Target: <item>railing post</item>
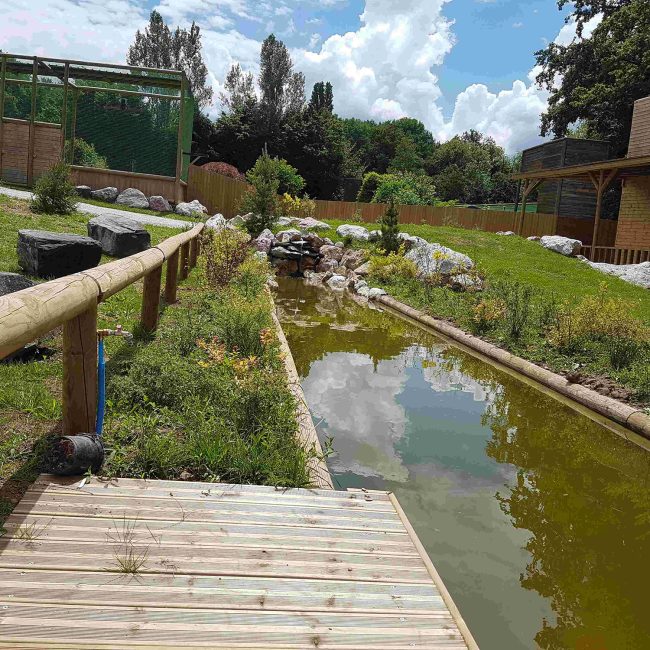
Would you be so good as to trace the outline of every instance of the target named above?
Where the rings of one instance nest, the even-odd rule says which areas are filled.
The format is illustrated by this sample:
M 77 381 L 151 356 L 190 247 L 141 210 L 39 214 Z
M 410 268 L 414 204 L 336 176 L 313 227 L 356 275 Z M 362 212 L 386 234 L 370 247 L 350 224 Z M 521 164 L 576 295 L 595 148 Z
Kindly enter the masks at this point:
M 179 256 L 178 248 L 167 260 L 166 278 L 165 285 L 165 302 L 168 304 L 172 304 L 176 302 L 178 274 Z
M 180 279 L 183 280 L 188 277 L 189 269 L 189 241 L 181 245 L 180 262 Z
M 156 330 L 158 324 L 160 300 L 161 281 L 162 273 L 162 266 L 161 264 L 144 277 L 144 281 L 141 316 L 141 324 L 144 330 L 148 332 L 152 332 Z
M 193 268 L 196 266 L 198 254 L 198 236 L 193 238 L 190 242 L 189 261 L 189 268 Z
M 93 306 L 78 316 L 65 322 L 63 326 L 63 432 L 66 436 L 81 433 L 94 433 L 97 403 L 97 305 Z

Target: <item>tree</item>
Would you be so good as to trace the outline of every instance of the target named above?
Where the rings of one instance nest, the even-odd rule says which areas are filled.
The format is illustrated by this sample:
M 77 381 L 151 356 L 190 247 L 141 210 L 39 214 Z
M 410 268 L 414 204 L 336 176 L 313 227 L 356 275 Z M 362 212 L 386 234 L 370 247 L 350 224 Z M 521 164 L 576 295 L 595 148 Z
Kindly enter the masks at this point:
M 228 110 L 233 111 L 242 110 L 254 106 L 257 100 L 254 88 L 254 78 L 252 72 L 244 73 L 239 63 L 234 63 L 226 77 L 224 84 L 224 92 L 220 93 L 220 99 L 222 103 Z
M 333 88 L 331 82 L 322 82 L 322 81 L 314 84 L 311 97 L 308 106 L 309 110 L 317 112 L 322 110 L 332 113 L 333 111 Z
M 537 77 L 538 84 L 550 92 L 548 108 L 542 117 L 541 132 L 543 136 L 551 133 L 557 137 L 564 136 L 576 121 L 586 123 L 590 136 L 610 140 L 614 156 L 626 155 L 634 101 L 650 94 L 650 4 L 645 0 L 576 0 L 569 18 L 577 21 L 577 38 L 568 45 L 550 44 L 546 49 L 536 52 L 537 64 L 542 68 Z M 582 38 L 582 28 L 587 20 L 600 12 L 604 17 L 588 38 Z M 559 0 L 560 9 L 568 0 Z
M 387 253 L 396 252 L 399 248 L 399 241 L 398 237 L 399 231 L 399 213 L 395 205 L 395 201 L 391 197 L 389 205 L 386 211 L 382 216 L 380 221 L 381 235 L 381 246 Z
M 207 82 L 208 70 L 202 59 L 200 27 L 193 21 L 189 30 L 178 27 L 173 33 L 168 27 L 159 13 L 155 10 L 150 13 L 150 21 L 144 32 L 137 31 L 134 42 L 129 48 L 127 59 L 128 65 L 178 70 L 184 71 L 188 79 L 193 96 L 199 107 L 203 108 L 209 105 L 212 99 L 213 91 Z
M 251 170 L 247 171 L 247 177 L 252 186 L 251 190 L 244 195 L 241 205 L 241 209 L 252 214 L 245 222 L 245 227 L 252 236 L 258 236 L 263 230 L 272 226 L 277 206 L 277 199 L 279 184 L 279 179 L 277 175 L 277 166 L 271 158 L 265 149 Z

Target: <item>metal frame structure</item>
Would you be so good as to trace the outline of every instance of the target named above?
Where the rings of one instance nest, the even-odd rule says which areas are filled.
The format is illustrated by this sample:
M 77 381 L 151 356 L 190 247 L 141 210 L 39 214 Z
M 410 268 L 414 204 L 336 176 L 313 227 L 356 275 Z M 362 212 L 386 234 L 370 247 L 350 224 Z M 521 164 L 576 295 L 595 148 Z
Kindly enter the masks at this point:
M 189 157 L 190 151 L 184 152 L 182 133 L 186 99 L 191 96 L 188 79 L 183 71 L 151 68 L 118 64 L 112 64 L 6 53 L 0 53 L 0 178 L 3 170 L 4 125 L 9 122 L 29 124 L 29 138 L 27 150 L 27 185 L 31 185 L 34 179 L 34 154 L 37 105 L 37 87 L 61 87 L 63 91 L 61 114 L 61 123 L 55 125 L 61 127 L 61 155 L 63 155 L 68 127 L 68 96 L 71 91 L 75 99 L 73 103 L 69 129 L 74 147 L 77 98 L 80 92 L 109 92 L 127 96 L 137 96 L 179 101 L 179 114 L 175 177 L 160 177 L 175 181 L 177 196 L 181 194 L 180 187 L 183 180 L 184 155 Z M 29 119 L 25 120 L 5 117 L 6 87 L 10 83 L 31 86 L 31 110 Z M 134 90 L 94 86 L 91 82 L 129 84 L 133 86 Z M 59 79 L 61 83 L 55 84 L 42 81 L 38 77 L 47 77 Z M 31 79 L 9 78 L 13 74 L 31 75 Z M 152 91 L 152 89 L 171 91 L 171 95 Z

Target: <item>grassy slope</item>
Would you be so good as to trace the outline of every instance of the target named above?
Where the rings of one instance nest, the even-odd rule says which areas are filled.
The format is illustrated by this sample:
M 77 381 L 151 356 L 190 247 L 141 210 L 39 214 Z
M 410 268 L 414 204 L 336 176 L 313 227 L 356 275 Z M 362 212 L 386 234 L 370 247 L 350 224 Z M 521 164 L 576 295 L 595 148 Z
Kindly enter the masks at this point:
M 577 301 L 583 297 L 596 294 L 604 283 L 611 294 L 632 303 L 632 313 L 650 325 L 650 291 L 592 269 L 578 260 L 564 257 L 543 248 L 537 243 L 524 240 L 518 237 L 508 237 L 480 231 L 449 227 L 435 227 L 423 225 L 401 225 L 401 230 L 441 244 L 470 256 L 491 279 L 508 278 L 532 285 L 537 289 L 555 297 L 559 300 Z M 342 239 L 333 232 L 337 226 L 347 222 L 327 220 L 333 227 L 333 231 L 323 233 L 334 240 Z

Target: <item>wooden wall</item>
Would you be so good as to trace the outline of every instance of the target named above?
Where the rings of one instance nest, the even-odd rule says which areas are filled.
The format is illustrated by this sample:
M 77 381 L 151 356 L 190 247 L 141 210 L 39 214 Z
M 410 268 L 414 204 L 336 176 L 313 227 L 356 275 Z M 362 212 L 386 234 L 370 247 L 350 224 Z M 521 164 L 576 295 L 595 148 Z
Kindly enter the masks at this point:
M 239 214 L 238 209 L 239 202 L 249 187 L 247 183 L 205 170 L 200 167 L 190 164 L 187 188 L 187 201 L 197 199 L 207 207 L 210 214 L 221 213 L 226 218 L 231 218 Z
M 34 180 L 37 179 L 61 159 L 61 128 L 59 125 L 40 123 L 36 123 L 35 128 L 33 175 Z
M 71 171 L 73 182 L 77 185 L 87 185 L 94 189 L 98 189 L 106 187 L 115 187 L 120 191 L 129 188 L 136 188 L 143 192 L 147 197 L 159 195 L 171 201 L 185 200 L 185 183 L 180 184 L 182 196 L 176 198 L 176 186 L 174 177 L 161 176 L 128 172 L 115 170 L 99 169 L 86 167 L 72 166 Z
M 29 130 L 29 125 L 27 121 L 6 119 L 2 120 L 2 145 L 1 168 L 1 176 L 2 180 L 12 183 L 23 184 L 27 183 L 28 152 Z
M 627 156 L 632 157 L 650 155 L 650 96 L 635 101 L 628 151 Z
M 628 177 L 624 181 L 619 212 L 619 222 L 615 246 L 626 248 L 650 248 L 650 176 L 638 176 L 636 177 Z

